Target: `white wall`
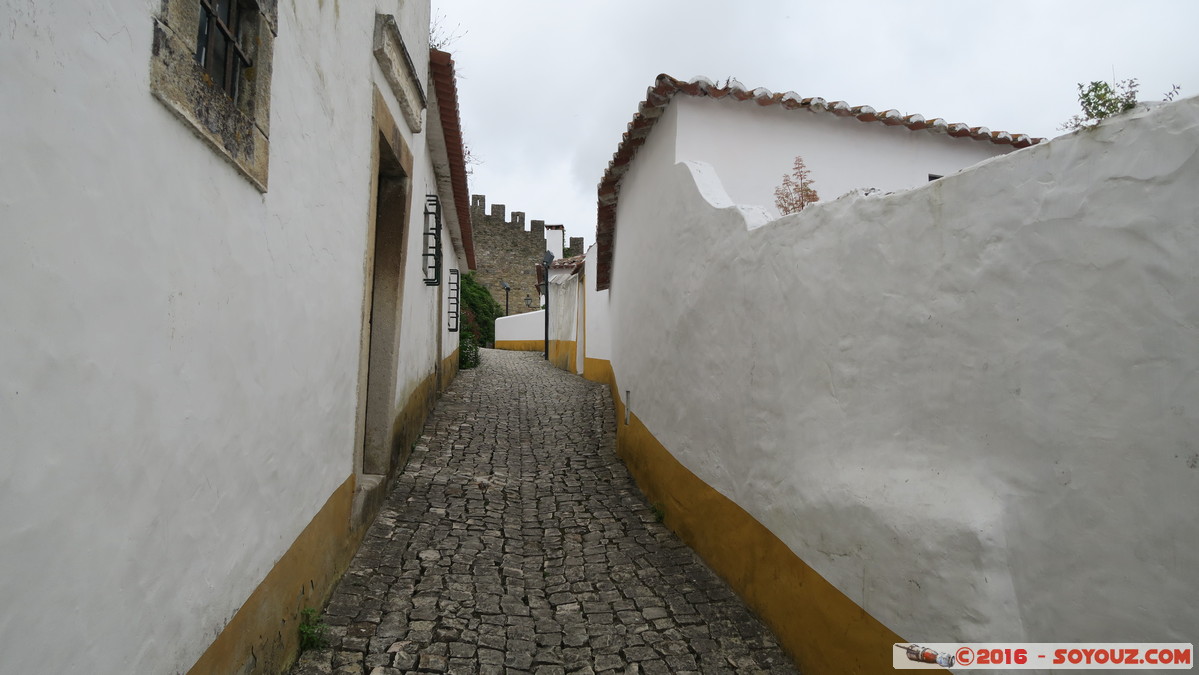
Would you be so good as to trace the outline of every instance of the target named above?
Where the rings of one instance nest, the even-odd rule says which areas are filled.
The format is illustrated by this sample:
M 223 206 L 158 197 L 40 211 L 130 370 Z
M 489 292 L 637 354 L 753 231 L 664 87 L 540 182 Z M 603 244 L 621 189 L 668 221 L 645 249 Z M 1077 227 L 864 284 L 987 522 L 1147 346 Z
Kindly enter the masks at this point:
M 443 276 L 442 293 L 441 328 L 441 358 L 444 359 L 452 355 L 454 351 L 458 349 L 460 332 L 456 331 L 451 332 L 448 313 L 450 309 L 450 299 L 453 294 L 449 286 L 449 269 L 459 269 L 459 290 L 457 294 L 459 302 L 459 317 L 458 321 L 459 329 L 465 322 L 465 306 L 462 298 L 461 279 L 469 271 L 466 267 L 466 261 L 458 259 L 456 254 L 450 245 L 445 248 L 443 264 L 445 271 Z
M 546 243 L 546 250 L 553 253 L 554 259 L 562 259 L 564 250 L 565 229 L 551 228 L 547 226 L 544 230 Z
M 353 468 L 360 330 L 370 201 L 372 80 L 388 91 L 370 51 L 375 10 L 396 14 L 419 70 L 425 71 L 427 3 L 374 2 L 356 9 L 334 3 L 280 3 L 273 77 L 269 191 L 263 195 L 153 99 L 148 89 L 153 3 L 0 0 L 13 33 L 0 43 L 0 128 L 5 129 L 0 167 L 0 382 L 0 440 L 6 468 L 0 479 L 0 599 L 21 611 L 0 613 L 0 644 L 5 672 L 167 673 L 187 670 Z M 419 265 L 411 265 L 405 293 L 405 384 L 429 374 L 436 356 L 436 291 L 419 284 Z M 415 186 L 432 183 L 421 137 L 407 136 L 416 155 Z M 415 289 L 433 300 L 409 302 Z
M 596 275 L 595 271 L 598 267 L 598 249 L 594 243 L 586 252 L 586 261 L 585 288 L 586 298 L 585 349 L 587 358 L 607 360 L 611 360 L 611 333 L 609 311 L 609 290 L 596 291 Z
M 906 638 L 933 641 L 1190 641 L 1199 630 L 1199 443 L 1199 203 L 1199 99 L 1188 99 L 1021 151 L 918 189 L 889 196 L 841 199 L 768 224 L 762 210 L 736 207 L 712 167 L 694 162 L 671 166 L 671 147 L 651 137 L 622 183 L 612 287 L 613 365 L 621 389 L 631 390 L 631 409 L 684 465 L 766 525 L 806 562 L 877 619 Z
M 576 326 L 577 308 L 579 293 L 579 277 L 570 275 L 551 276 L 551 301 L 548 307 L 550 314 L 550 334 L 552 340 L 571 341 L 576 340 Z
M 545 340 L 545 309 L 519 314 L 497 318 L 495 324 L 495 341 L 540 340 Z
M 438 185 L 428 147 L 424 142 L 427 131 L 410 138 L 405 134 L 414 155 L 411 208 L 407 237 L 406 261 L 399 335 L 399 344 L 404 356 L 399 359 L 399 368 L 394 404 L 402 406 L 419 385 L 433 372 L 438 358 L 438 331 L 445 331 L 444 311 L 438 310 L 438 296 L 446 292 L 445 281 L 448 277 L 447 269 L 457 262 L 449 231 L 442 232 L 443 250 L 442 281 L 441 286 L 426 286 L 423 257 L 425 218 L 423 214 L 426 195 L 438 193 Z M 407 131 L 399 109 L 389 97 L 389 108 L 402 131 Z M 442 200 L 442 212 L 455 207 L 443 195 Z M 378 79 L 380 91 L 387 91 L 385 80 Z M 438 122 L 429 118 L 426 112 L 426 124 Z
M 787 110 L 778 105 L 763 107 L 751 102 L 678 95 L 670 107 L 679 107 L 676 161 L 699 161 L 711 164 L 720 175 L 728 193 L 735 203 L 760 206 L 777 216 L 773 191 L 791 171 L 795 157 L 801 154 L 822 200 L 829 201 L 857 188 L 876 188 L 885 192 L 917 187 L 928 181 L 928 174 L 948 175 L 990 157 L 1011 152 L 1013 147 L 922 130 L 917 131 L 807 110 Z

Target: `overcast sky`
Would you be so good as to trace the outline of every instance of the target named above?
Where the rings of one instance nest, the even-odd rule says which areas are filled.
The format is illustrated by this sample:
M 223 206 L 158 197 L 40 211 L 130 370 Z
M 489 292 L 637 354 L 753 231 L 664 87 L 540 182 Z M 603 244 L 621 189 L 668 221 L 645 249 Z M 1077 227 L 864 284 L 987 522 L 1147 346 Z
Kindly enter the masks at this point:
M 732 76 L 745 85 L 911 113 L 1000 130 L 1053 138 L 1062 122 L 1078 112 L 1076 83 L 1138 77 L 1141 100 L 1160 100 L 1173 84 L 1181 85 L 1183 97 L 1199 95 L 1199 0 L 1092 0 L 1088 2 L 1039 0 L 929 2 L 737 0 L 433 0 L 433 13 L 455 59 L 465 141 L 480 163 L 473 167 L 469 190 L 535 219 L 566 226 L 568 235 L 594 240 L 596 186 L 647 88 L 661 72 L 686 80 L 700 75 L 716 81 Z

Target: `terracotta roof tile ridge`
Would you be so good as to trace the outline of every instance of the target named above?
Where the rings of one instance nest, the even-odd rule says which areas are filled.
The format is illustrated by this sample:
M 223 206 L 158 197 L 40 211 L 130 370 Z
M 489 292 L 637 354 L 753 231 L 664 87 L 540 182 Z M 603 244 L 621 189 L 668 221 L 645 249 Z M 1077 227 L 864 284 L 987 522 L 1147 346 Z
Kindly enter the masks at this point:
M 477 269 L 473 243 L 473 230 L 470 215 L 470 199 L 465 162 L 465 146 L 462 137 L 454 62 L 449 53 L 435 49 L 430 49 L 430 73 L 437 95 L 440 112 L 440 123 L 443 131 L 450 168 L 450 178 L 454 194 L 455 206 L 468 269 Z
M 739 100 L 754 100 L 759 106 L 781 105 L 787 109 L 807 108 L 814 111 L 824 110 L 841 117 L 854 117 L 863 122 L 879 122 L 889 126 L 903 126 L 911 130 L 929 130 L 933 132 L 946 132 L 955 137 L 968 137 L 1021 148 L 1040 143 L 1047 140 L 1013 132 L 1000 131 L 994 132 L 985 127 L 974 127 L 961 123 L 948 124 L 938 118 L 942 124 L 927 123 L 925 117 L 918 114 L 905 115 L 894 109 L 879 112 L 873 107 L 866 105 L 853 106 L 844 101 L 827 101 L 818 97 L 802 98 L 794 92 L 775 93 L 765 88 L 750 89 L 737 80 L 729 77 L 722 86 L 703 76 L 684 81 L 667 74 L 660 74 L 640 110 L 643 116 L 649 108 L 663 108 L 678 93 L 719 99 L 729 97 Z
M 581 264 L 585 261 L 585 254 L 581 254 L 572 257 L 559 259 L 554 260 L 551 264 L 551 268 L 563 268 L 572 267 Z

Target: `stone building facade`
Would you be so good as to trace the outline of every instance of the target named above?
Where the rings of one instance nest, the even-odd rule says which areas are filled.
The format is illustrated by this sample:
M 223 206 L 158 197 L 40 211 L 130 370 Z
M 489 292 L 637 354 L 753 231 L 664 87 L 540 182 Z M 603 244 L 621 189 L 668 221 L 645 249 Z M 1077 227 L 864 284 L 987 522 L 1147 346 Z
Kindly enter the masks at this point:
M 506 297 L 501 282 L 506 282 L 509 286 L 507 309 L 509 314 L 517 314 L 540 309 L 535 267 L 541 260 L 546 250 L 553 250 L 558 257 L 567 257 L 583 251 L 583 238 L 571 237 L 569 247 L 563 247 L 564 230 L 562 226 L 546 225 L 543 220 L 531 220 L 527 231 L 525 212 L 513 211 L 507 220 L 505 204 L 492 204 L 488 213 L 485 195 L 471 195 L 471 215 L 476 262 L 475 279 L 488 289 L 494 299 L 504 306 Z M 558 241 L 547 241 L 552 237 Z

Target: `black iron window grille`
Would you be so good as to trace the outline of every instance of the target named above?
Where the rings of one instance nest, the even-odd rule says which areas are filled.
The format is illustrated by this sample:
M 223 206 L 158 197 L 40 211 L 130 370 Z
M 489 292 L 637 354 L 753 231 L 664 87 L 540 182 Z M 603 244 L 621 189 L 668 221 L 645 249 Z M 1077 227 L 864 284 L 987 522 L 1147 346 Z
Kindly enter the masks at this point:
M 440 286 L 441 282 L 442 251 L 441 232 L 442 228 L 441 219 L 441 205 L 437 194 L 426 195 L 424 215 L 425 219 L 423 260 L 424 280 L 426 286 Z
M 240 43 L 241 5 L 242 0 L 199 0 L 200 6 L 199 28 L 197 40 L 196 61 L 212 79 L 215 85 L 224 91 L 233 100 L 237 100 L 239 85 L 243 71 L 253 63 Z
M 449 274 L 448 281 L 449 299 L 448 316 L 450 332 L 458 332 L 459 328 L 460 284 L 459 283 L 459 270 L 452 268 L 448 270 Z

